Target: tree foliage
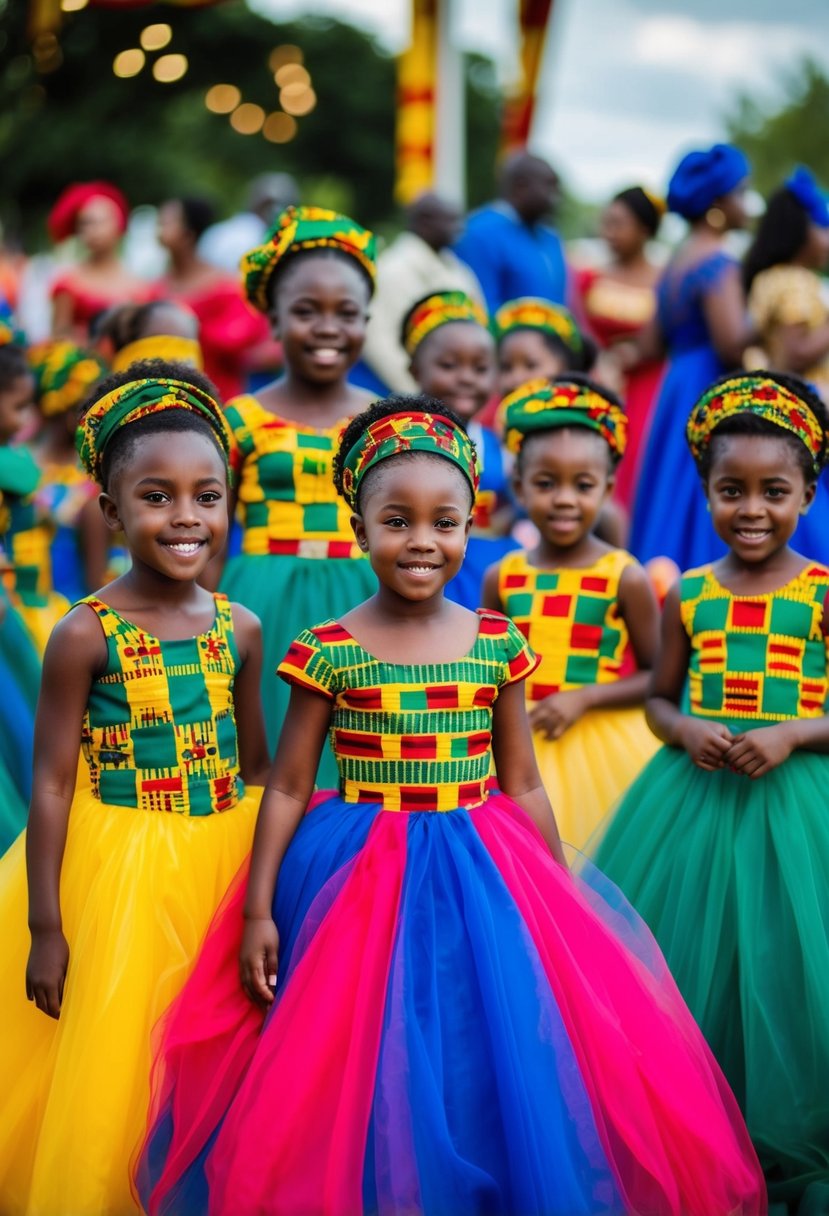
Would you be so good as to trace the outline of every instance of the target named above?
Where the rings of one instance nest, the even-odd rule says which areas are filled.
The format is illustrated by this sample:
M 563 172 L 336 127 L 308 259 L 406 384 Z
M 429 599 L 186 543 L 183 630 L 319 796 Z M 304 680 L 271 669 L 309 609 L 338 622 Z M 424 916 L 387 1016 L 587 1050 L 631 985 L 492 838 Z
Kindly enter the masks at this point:
M 829 126 L 829 80 L 815 62 L 806 60 L 789 73 L 784 83 L 784 104 L 763 97 L 743 94 L 737 99 L 732 113 L 726 117 L 726 127 L 730 139 L 744 150 L 752 163 L 754 184 L 765 195 L 777 188 L 797 163 L 803 163 L 811 167 L 824 185 L 829 185 L 829 143 L 825 137 Z
M 59 191 L 71 180 L 103 177 L 119 183 L 133 204 L 156 203 L 174 194 L 207 194 L 227 213 L 240 204 L 247 180 L 259 173 L 275 170 L 295 173 L 306 197 L 351 211 L 365 223 L 383 227 L 393 218 L 395 62 L 374 40 L 351 26 L 325 18 L 278 24 L 250 11 L 242 0 L 233 0 L 213 8 L 88 8 L 66 17 L 59 36 L 58 66 L 40 72 L 26 34 L 26 4 L 19 0 L 0 0 L 0 215 L 7 226 L 20 231 L 30 246 L 45 241 L 44 217 Z M 267 62 L 274 47 L 287 43 L 300 46 L 318 101 L 310 115 L 298 118 L 298 134 L 287 144 L 268 143 L 261 134 L 243 136 L 232 129 L 226 116 L 209 113 L 204 104 L 205 91 L 218 82 L 238 85 L 245 99 L 270 112 L 279 108 L 278 90 Z M 496 88 L 488 64 L 472 62 L 467 80 L 470 196 L 475 203 L 491 194 L 498 121 Z M 113 60 L 121 50 L 138 46 L 141 29 L 160 20 L 173 25 L 173 39 L 164 52 L 185 53 L 190 66 L 182 80 L 166 85 L 153 79 L 149 64 L 135 77 L 121 80 L 112 73 Z

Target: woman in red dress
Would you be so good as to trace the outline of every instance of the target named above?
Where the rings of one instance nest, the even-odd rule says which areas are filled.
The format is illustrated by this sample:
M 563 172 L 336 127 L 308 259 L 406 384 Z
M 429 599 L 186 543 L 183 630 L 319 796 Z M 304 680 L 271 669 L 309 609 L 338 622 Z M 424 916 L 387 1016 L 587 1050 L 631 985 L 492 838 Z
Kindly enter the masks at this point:
M 611 252 L 612 261 L 603 269 L 584 269 L 576 276 L 583 320 L 601 348 L 610 348 L 635 336 L 652 318 L 656 306 L 655 287 L 660 271 L 647 257 L 646 243 L 656 235 L 665 206 L 637 185 L 618 193 L 603 212 L 600 234 Z M 614 496 L 629 513 L 638 475 L 639 460 L 652 406 L 664 367 L 662 361 L 639 364 L 625 375 L 622 390 L 626 404 L 629 424 L 627 453 L 617 472 Z

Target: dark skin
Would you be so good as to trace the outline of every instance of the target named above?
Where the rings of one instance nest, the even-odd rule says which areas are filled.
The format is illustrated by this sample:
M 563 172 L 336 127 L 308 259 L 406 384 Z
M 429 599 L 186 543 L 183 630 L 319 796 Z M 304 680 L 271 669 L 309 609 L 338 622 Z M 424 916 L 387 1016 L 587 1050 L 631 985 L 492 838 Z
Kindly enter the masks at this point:
M 211 556 L 225 541 L 227 526 L 227 473 L 217 446 L 206 435 L 190 432 L 147 435 L 138 442 L 114 474 L 100 504 L 108 529 L 124 532 L 134 562 L 131 570 L 95 594 L 113 609 L 161 641 L 189 638 L 209 630 L 215 617 L 215 600 L 196 581 Z M 32 940 L 26 975 L 27 996 L 49 1017 L 59 1018 L 71 950 L 61 927 L 60 874 L 76 778 L 82 723 L 92 682 L 106 669 L 107 645 L 99 621 L 88 605 L 77 605 L 56 627 L 46 648 L 35 729 L 35 774 L 26 845 L 29 892 L 29 924 Z M 262 647 L 259 621 L 246 608 L 232 605 L 235 636 L 241 662 L 234 688 L 241 771 L 244 781 L 261 785 L 269 762 L 259 695 Z
M 412 455 L 381 465 L 367 475 L 352 524 L 359 545 L 367 551 L 380 583 L 377 594 L 341 617 L 341 623 L 372 656 L 395 663 L 415 664 L 457 661 L 471 650 L 479 633 L 478 616 L 444 598 L 443 589 L 460 567 L 470 524 L 471 490 L 462 473 L 446 460 Z M 273 1002 L 278 963 L 279 937 L 271 912 L 281 864 L 313 791 L 316 767 L 330 721 L 331 701 L 319 693 L 295 687 L 256 827 L 245 906 L 245 929 L 240 955 L 240 979 L 249 998 L 265 1008 Z M 493 710 L 493 750 L 499 788 L 519 804 L 539 828 L 555 859 L 565 864 L 552 810 L 538 776 L 520 683 L 501 687 Z
M 539 544 L 529 555 L 529 562 L 538 569 L 587 568 L 612 549 L 591 531 L 613 484 L 608 448 L 602 437 L 586 428 L 560 428 L 525 440 L 515 478 L 515 492 L 540 534 Z M 589 709 L 628 707 L 644 703 L 656 651 L 658 628 L 658 609 L 648 578 L 639 566 L 626 567 L 619 582 L 618 611 L 627 626 L 638 669 L 635 674 L 612 683 L 590 685 L 553 694 L 535 705 L 529 715 L 529 725 L 547 739 L 556 740 Z M 484 577 L 484 606 L 504 611 L 498 592 L 499 565 L 493 565 Z
M 327 429 L 354 416 L 371 403 L 371 394 L 348 383 L 347 375 L 360 357 L 365 339 L 369 302 L 369 287 L 359 268 L 338 257 L 308 255 L 302 255 L 282 272 L 270 316 L 274 337 L 281 341 L 286 368 L 282 376 L 258 392 L 257 398 L 263 407 L 276 416 L 310 428 Z M 212 563 L 203 582 L 205 586 L 217 587 L 224 562 L 223 554 Z M 230 502 L 231 513 L 235 512 L 235 496 Z
M 97 501 L 92 497 L 81 510 L 75 524 L 83 566 L 84 580 L 87 587 L 99 587 L 105 580 L 111 536 Z M 51 465 L 74 467 L 77 461 L 74 437 L 77 423 L 75 409 L 62 414 L 43 418 L 34 453 L 41 467 L 46 468 Z
M 729 591 L 742 596 L 763 595 L 777 590 L 796 578 L 809 563 L 788 545 L 799 519 L 814 499 L 815 483 L 807 479 L 789 443 L 774 436 L 736 435 L 714 437 L 711 466 L 705 487 L 714 525 L 730 552 L 712 567 L 716 579 Z M 646 707 L 649 724 L 654 733 L 669 745 L 684 748 L 695 764 L 707 772 L 727 767 L 754 780 L 781 764 L 796 748 L 829 753 L 829 717 L 790 720 L 733 734 L 726 724 L 684 714 L 679 708 L 690 662 L 691 644 L 680 617 L 679 587 L 674 587 L 668 594 L 663 611 L 662 642 Z M 829 634 L 829 606 L 825 606 L 822 625 L 824 634 Z
M 775 337 L 779 350 L 779 366 L 784 370 L 802 374 L 824 359 L 829 351 L 829 319 L 814 327 L 804 323 L 777 326 Z M 825 268 L 829 254 L 829 230 L 812 223 L 808 228 L 807 239 L 792 261 L 793 264 L 819 273 Z

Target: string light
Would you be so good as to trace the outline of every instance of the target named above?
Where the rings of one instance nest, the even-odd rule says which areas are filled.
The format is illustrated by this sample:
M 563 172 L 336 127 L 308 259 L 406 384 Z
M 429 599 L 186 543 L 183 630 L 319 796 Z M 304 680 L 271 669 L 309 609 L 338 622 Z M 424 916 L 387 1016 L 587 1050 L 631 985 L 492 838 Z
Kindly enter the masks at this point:
M 241 101 L 241 92 L 235 85 L 227 84 L 217 84 L 210 88 L 205 97 L 205 105 L 211 112 L 219 114 L 228 114 L 235 110 Z
M 286 86 L 280 91 L 280 102 L 284 111 L 289 115 L 298 116 L 305 116 L 314 109 L 317 99 L 314 90 L 306 85 L 297 83 Z
M 245 135 L 255 134 L 261 130 L 265 121 L 265 111 L 261 106 L 251 103 L 243 103 L 234 110 L 230 117 L 231 126 L 239 133 Z
M 301 84 L 306 87 L 310 85 L 310 76 L 307 70 L 302 65 L 294 63 L 290 63 L 284 65 L 277 69 L 274 77 L 276 84 L 280 87 L 286 87 L 293 84 Z
M 156 80 L 162 83 L 172 83 L 182 78 L 188 70 L 189 65 L 187 57 L 182 54 L 167 54 L 158 58 L 153 65 L 152 72 Z
M 294 137 L 298 129 L 296 121 L 286 113 L 275 111 L 268 115 L 265 121 L 262 133 L 265 139 L 274 143 L 287 143 Z
M 113 61 L 113 71 L 116 76 L 122 78 L 128 78 L 136 76 L 142 69 L 146 60 L 144 52 L 139 48 L 132 48 L 120 52 Z
M 170 25 L 165 23 L 159 23 L 146 26 L 139 37 L 142 48 L 146 51 L 157 51 L 168 45 L 172 38 L 172 29 Z
M 282 65 L 289 64 L 301 64 L 303 61 L 303 53 L 300 47 L 290 44 L 284 44 L 274 48 L 271 52 L 269 58 L 269 67 L 271 72 L 275 73 Z

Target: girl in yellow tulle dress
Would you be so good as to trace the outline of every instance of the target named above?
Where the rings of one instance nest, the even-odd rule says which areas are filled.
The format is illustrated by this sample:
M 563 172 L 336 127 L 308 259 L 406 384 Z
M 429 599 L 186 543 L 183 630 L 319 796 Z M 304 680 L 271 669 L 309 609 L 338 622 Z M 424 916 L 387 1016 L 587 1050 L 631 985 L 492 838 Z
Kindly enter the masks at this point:
M 515 485 L 517 496 L 541 535 L 535 550 L 511 554 L 486 573 L 484 604 L 510 615 L 541 659 L 540 666 L 525 684 L 538 766 L 559 822 L 562 839 L 581 849 L 605 815 L 659 746 L 646 724 L 643 706 L 658 635 L 658 610 L 647 576 L 631 554 L 600 541 L 591 531 L 613 483 L 615 466 L 625 450 L 626 417 L 615 396 L 585 378 L 574 376 L 528 382 L 506 398 L 502 405 L 507 445 L 516 454 Z
M 268 762 L 258 691 L 262 643 L 257 619 L 246 610 L 202 589 L 195 580 L 226 539 L 230 435 L 207 381 L 190 367 L 153 360 L 113 376 L 98 386 L 77 434 L 82 463 L 103 489 L 102 507 L 108 527 L 125 533 L 133 564 L 128 573 L 76 604 L 55 629 L 46 650 L 36 730 L 35 779 L 28 828 L 0 861 L 0 983 L 4 1005 L 0 1055 L 0 1210 L 4 1216 L 121 1216 L 138 1211 L 128 1180 L 129 1157 L 143 1129 L 149 1086 L 151 1028 L 183 983 L 215 907 L 250 847 L 259 795 L 243 783 L 258 779 Z

